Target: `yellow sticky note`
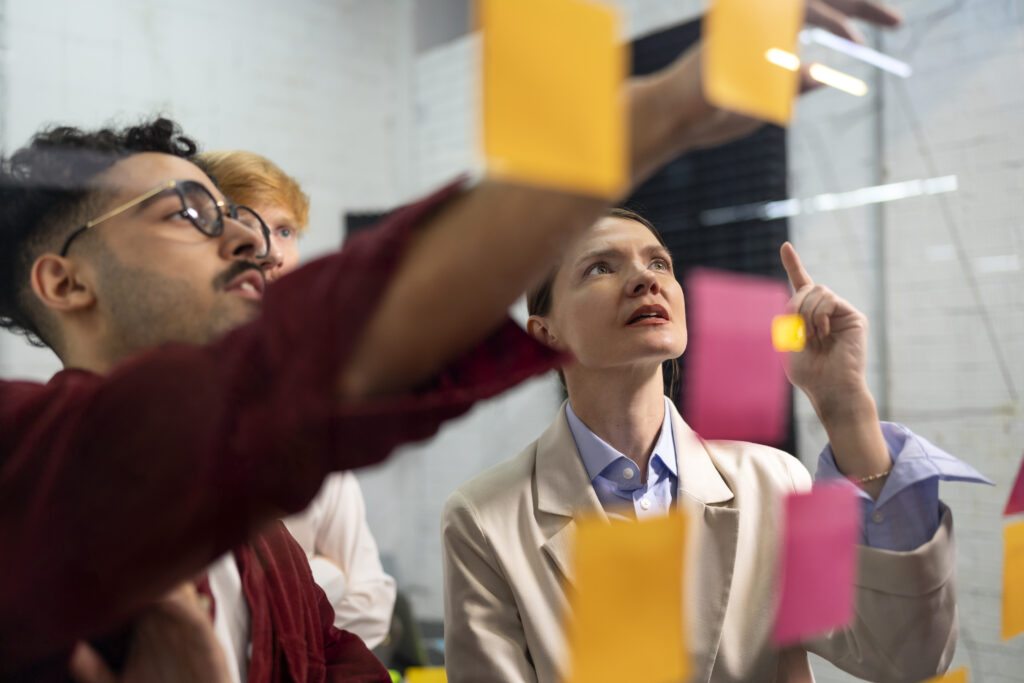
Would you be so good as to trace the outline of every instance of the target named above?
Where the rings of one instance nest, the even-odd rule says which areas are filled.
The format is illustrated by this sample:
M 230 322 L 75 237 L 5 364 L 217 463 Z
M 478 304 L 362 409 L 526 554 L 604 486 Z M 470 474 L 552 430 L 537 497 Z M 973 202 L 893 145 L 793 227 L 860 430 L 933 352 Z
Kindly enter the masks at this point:
M 794 99 L 797 93 L 799 78 L 796 69 L 796 44 L 798 32 L 803 20 L 804 0 L 715 0 L 710 6 L 703 23 L 704 52 L 702 56 L 704 88 L 707 99 L 717 106 L 785 126 L 791 117 Z
M 580 0 L 479 0 L 478 9 L 483 38 L 482 69 L 483 144 L 488 173 L 499 178 L 605 197 L 617 197 L 627 186 L 628 173 L 625 99 L 623 89 L 627 71 L 627 54 L 620 38 L 619 15 L 612 8 Z
M 1004 558 L 1002 620 L 1002 638 L 1006 640 L 1024 632 L 1024 520 L 1004 526 Z
M 966 668 L 961 667 L 946 674 L 923 681 L 922 683 L 967 683 L 968 679 L 967 670 Z
M 444 667 L 410 667 L 405 670 L 404 675 L 406 683 L 447 683 L 446 671 Z
M 579 522 L 574 561 L 574 582 L 569 597 L 568 637 L 570 649 L 568 682 L 573 683 L 620 683 L 624 681 L 686 681 L 691 667 L 685 638 L 683 594 L 686 516 L 677 511 L 667 516 L 637 522 L 592 520 Z
M 772 321 L 772 339 L 774 348 L 778 351 L 789 352 L 797 352 L 803 350 L 806 340 L 806 329 L 804 319 L 799 315 L 792 314 L 775 316 Z

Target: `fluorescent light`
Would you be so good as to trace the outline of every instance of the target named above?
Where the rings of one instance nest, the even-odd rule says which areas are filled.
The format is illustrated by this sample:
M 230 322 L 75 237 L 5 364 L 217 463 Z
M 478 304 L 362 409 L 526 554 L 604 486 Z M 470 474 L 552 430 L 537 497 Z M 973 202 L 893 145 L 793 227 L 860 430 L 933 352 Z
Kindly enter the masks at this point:
M 771 220 L 803 214 L 809 214 L 839 210 L 915 197 L 956 191 L 958 187 L 957 176 L 951 175 L 924 179 L 917 179 L 867 187 L 840 193 L 822 193 L 802 200 L 797 198 L 716 208 L 701 212 L 699 220 L 702 225 L 711 226 L 756 220 Z M 1016 260 L 1011 264 L 1009 260 L 994 260 L 981 267 L 982 271 L 992 272 L 1020 267 Z M 946 245 L 931 248 L 928 254 L 929 260 L 945 260 L 949 257 L 944 249 Z
M 956 260 L 956 253 L 954 245 L 950 244 L 942 244 L 926 247 L 926 257 L 929 262 L 947 262 Z
M 777 48 L 771 48 L 766 53 L 765 57 L 771 63 L 791 71 L 795 71 L 799 68 L 800 62 L 799 58 L 793 54 Z
M 1002 255 L 982 257 L 974 258 L 975 268 L 978 272 L 983 273 L 1014 272 L 1020 270 L 1020 264 L 1017 254 Z
M 912 68 L 906 63 L 871 48 L 843 38 L 820 28 L 802 30 L 800 36 L 801 42 L 807 43 L 813 42 L 838 51 L 900 77 L 907 78 L 912 74 Z
M 859 79 L 826 66 L 818 63 L 810 64 L 809 73 L 813 79 L 854 96 L 863 96 L 868 92 L 868 88 L 865 82 Z
M 859 79 L 818 63 L 814 63 L 809 66 L 809 73 L 812 78 L 824 84 L 856 96 L 862 96 L 868 92 L 867 85 Z M 777 48 L 771 48 L 765 52 L 765 59 L 771 63 L 791 71 L 796 71 L 800 66 L 800 58 L 794 54 Z

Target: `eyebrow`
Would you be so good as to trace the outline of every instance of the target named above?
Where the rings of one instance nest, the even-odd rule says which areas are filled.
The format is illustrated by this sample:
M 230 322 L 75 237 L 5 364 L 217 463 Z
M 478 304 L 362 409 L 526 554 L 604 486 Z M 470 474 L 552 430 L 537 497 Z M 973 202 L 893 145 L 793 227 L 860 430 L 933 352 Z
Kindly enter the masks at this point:
M 575 262 L 574 267 L 577 267 L 587 261 L 597 258 L 611 258 L 623 255 L 622 250 L 615 248 L 608 248 L 588 252 L 583 255 Z M 646 246 L 643 250 L 644 255 L 649 256 L 657 255 L 667 257 L 670 263 L 672 261 L 671 254 L 667 248 L 660 244 Z

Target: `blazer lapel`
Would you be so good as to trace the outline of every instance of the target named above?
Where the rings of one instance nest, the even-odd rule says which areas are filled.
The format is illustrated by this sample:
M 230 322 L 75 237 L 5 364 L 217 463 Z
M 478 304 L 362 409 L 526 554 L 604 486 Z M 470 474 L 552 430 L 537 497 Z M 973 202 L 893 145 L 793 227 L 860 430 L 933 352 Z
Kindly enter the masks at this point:
M 565 415 L 565 402 L 554 421 L 538 440 L 534 478 L 537 494 L 538 524 L 546 540 L 542 546 L 568 583 L 573 583 L 572 558 L 573 541 L 576 531 L 576 519 L 594 517 L 607 521 L 607 517 L 594 491 L 579 454 Z
M 739 511 L 729 505 L 734 500 L 734 494 L 715 466 L 705 445 L 672 407 L 672 424 L 679 476 L 678 503 L 688 512 L 690 523 L 687 568 L 687 625 L 693 664 L 692 681 L 709 681 L 717 654 L 732 580 L 738 536 Z M 564 403 L 555 420 L 538 440 L 534 478 L 537 494 L 538 524 L 546 540 L 541 546 L 568 583 L 573 583 L 572 552 L 577 519 L 589 517 L 608 519 L 592 487 L 568 426 Z
M 690 516 L 686 585 L 688 630 L 693 663 L 692 681 L 706 681 L 710 680 L 720 641 L 734 568 L 738 534 L 739 510 L 729 505 L 735 496 L 715 466 L 704 442 L 687 426 L 673 406 L 672 423 L 679 475 L 678 502 Z

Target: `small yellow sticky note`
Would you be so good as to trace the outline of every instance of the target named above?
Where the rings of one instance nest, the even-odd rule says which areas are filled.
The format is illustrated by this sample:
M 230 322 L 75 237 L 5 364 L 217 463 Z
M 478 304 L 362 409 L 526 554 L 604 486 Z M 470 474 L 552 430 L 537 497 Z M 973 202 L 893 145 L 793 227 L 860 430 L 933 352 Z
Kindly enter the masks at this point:
M 940 676 L 934 677 L 922 682 L 923 683 L 967 683 L 968 680 L 967 669 L 963 667 L 957 669 Z
M 705 95 L 711 103 L 724 108 L 785 126 L 791 117 L 794 99 L 798 90 L 799 76 L 793 65 L 798 32 L 803 20 L 804 0 L 715 0 L 710 6 L 703 23 L 704 52 L 702 56 Z M 782 53 L 793 59 L 781 60 L 776 57 Z
M 1002 639 L 1007 640 L 1024 632 L 1024 521 L 1007 524 L 1004 528 L 1004 558 L 1003 581 L 1002 623 Z
M 686 681 L 691 669 L 685 635 L 683 602 L 686 517 L 680 510 L 670 515 L 636 522 L 595 520 L 579 521 L 574 560 L 574 581 L 569 597 L 568 637 L 570 649 L 568 682 L 573 683 L 620 683 L 624 681 Z
M 627 72 L 627 54 L 620 38 L 620 18 L 613 8 L 580 0 L 479 0 L 478 10 L 482 36 L 482 125 L 484 154 L 489 174 L 500 178 L 603 197 L 616 197 L 628 186 L 628 168 L 626 107 L 623 88 Z
M 444 667 L 410 667 L 405 670 L 404 675 L 406 683 L 447 683 L 446 671 Z
M 778 351 L 789 352 L 796 352 L 804 350 L 806 339 L 806 326 L 802 316 L 794 314 L 775 316 L 772 321 L 772 340 L 774 348 Z

